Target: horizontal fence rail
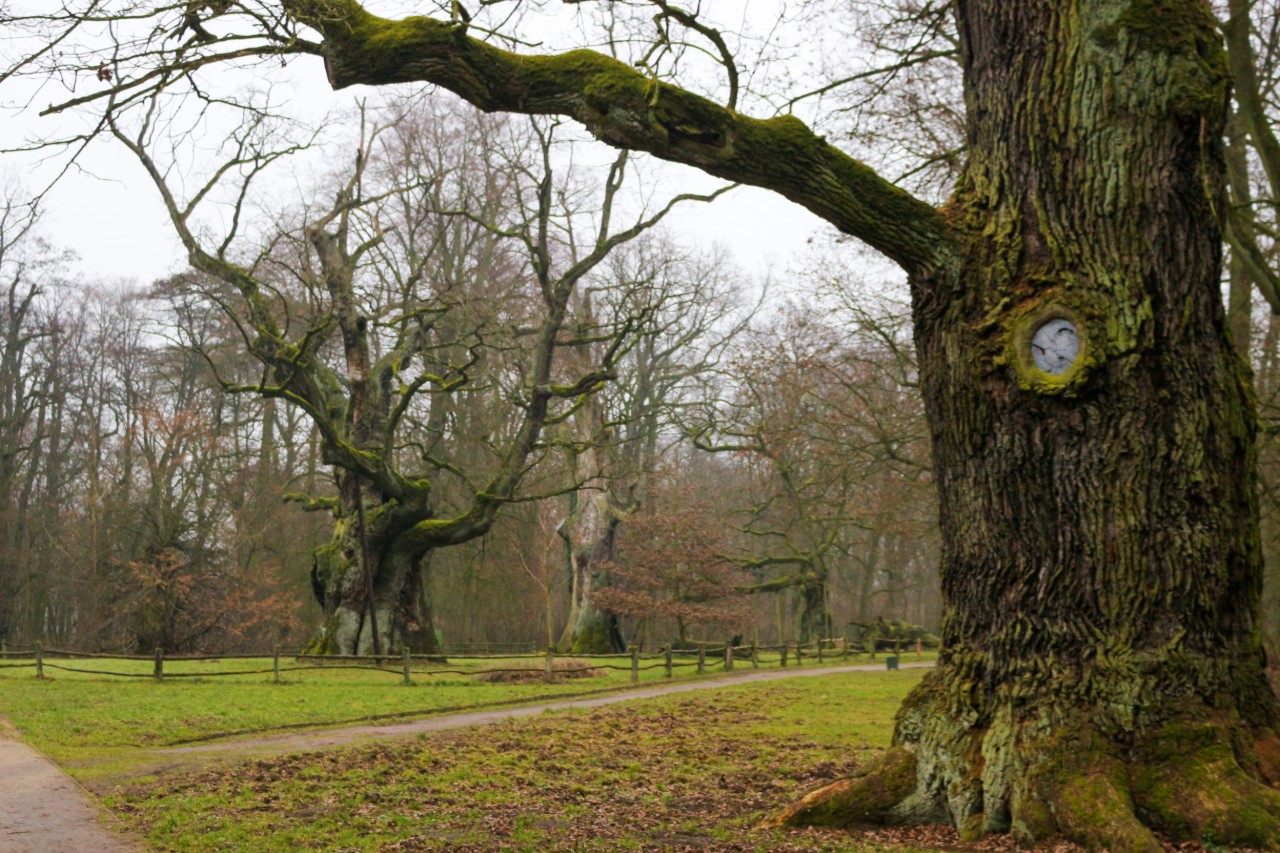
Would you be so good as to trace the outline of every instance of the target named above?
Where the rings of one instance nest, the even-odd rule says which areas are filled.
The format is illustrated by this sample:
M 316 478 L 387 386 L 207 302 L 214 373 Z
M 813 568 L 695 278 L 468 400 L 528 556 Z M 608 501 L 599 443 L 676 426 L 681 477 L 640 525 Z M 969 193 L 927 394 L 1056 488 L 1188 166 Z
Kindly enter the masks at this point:
M 167 654 L 159 647 L 150 655 L 117 654 L 48 648 L 37 642 L 32 648 L 0 647 L 0 669 L 34 669 L 36 678 L 46 678 L 45 670 L 123 678 L 148 678 L 156 681 L 268 675 L 278 684 L 282 675 L 303 672 L 359 670 L 400 676 L 405 684 L 412 683 L 413 677 L 525 675 L 551 683 L 563 677 L 603 671 L 630 672 L 632 681 L 639 681 L 640 673 L 663 668 L 665 678 L 673 678 L 677 669 L 695 669 L 699 676 L 711 671 L 730 672 L 740 666 L 786 668 L 862 659 L 877 660 L 873 642 L 866 650 L 840 637 L 805 644 L 743 645 L 700 643 L 690 648 L 665 647 L 645 654 L 637 645 L 620 654 L 560 654 L 551 649 L 537 652 L 356 655 L 330 656 L 282 653 L 279 647 L 271 652 L 212 655 Z M 231 670 L 187 672 L 166 671 L 166 664 L 209 663 L 237 660 L 270 660 L 269 665 Z M 90 664 L 96 660 L 150 662 L 150 671 L 128 672 L 74 664 L 82 660 Z M 529 665 L 464 668 L 449 664 L 488 661 L 529 661 Z M 900 650 L 884 653 L 887 668 L 896 670 Z M 919 656 L 922 650 L 918 642 L 907 646 Z M 558 660 L 586 666 L 557 665 Z

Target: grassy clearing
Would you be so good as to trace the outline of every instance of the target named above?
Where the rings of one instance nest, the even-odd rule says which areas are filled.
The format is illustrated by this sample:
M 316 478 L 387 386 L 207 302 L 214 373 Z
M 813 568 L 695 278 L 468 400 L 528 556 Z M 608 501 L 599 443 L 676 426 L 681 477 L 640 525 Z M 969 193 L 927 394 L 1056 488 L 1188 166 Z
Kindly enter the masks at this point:
M 0 711 L 33 743 L 86 783 L 99 783 L 130 775 L 133 768 L 150 763 L 149 748 L 249 731 L 258 732 L 297 726 L 326 727 L 382 715 L 424 716 L 447 709 L 489 705 L 631 686 L 629 664 L 624 658 L 605 661 L 619 669 L 606 669 L 603 677 L 553 683 L 483 683 L 473 675 L 414 675 L 414 684 L 403 685 L 397 668 L 382 672 L 337 667 L 284 674 L 281 684 L 272 683 L 271 674 L 213 677 L 209 673 L 272 668 L 269 659 L 207 663 L 167 661 L 166 675 L 203 674 L 201 678 L 170 678 L 158 683 L 148 678 L 115 678 L 53 669 L 53 665 L 148 674 L 153 664 L 145 661 L 48 661 L 47 680 L 36 680 L 28 669 L 0 669 Z M 463 661 L 449 666 L 469 671 L 529 665 L 526 659 Z M 662 667 L 641 670 L 642 686 L 666 681 Z
M 750 827 L 765 814 L 824 781 L 849 773 L 888 744 L 894 710 L 921 671 L 847 674 L 737 687 L 622 704 L 594 710 L 553 714 L 492 726 L 424 736 L 411 742 L 299 754 L 121 787 L 107 801 L 124 821 L 146 835 L 157 850 L 197 853 L 232 850 L 242 853 L 275 853 L 282 850 L 367 851 L 603 851 L 628 850 L 806 851 L 905 850 L 830 831 L 756 832 Z

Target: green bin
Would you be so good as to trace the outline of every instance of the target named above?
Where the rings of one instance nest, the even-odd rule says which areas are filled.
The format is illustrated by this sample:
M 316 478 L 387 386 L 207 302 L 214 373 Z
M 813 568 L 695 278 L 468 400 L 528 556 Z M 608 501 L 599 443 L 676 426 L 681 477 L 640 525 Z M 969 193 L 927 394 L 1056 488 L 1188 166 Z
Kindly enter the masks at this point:
M 886 666 L 887 670 L 895 671 L 899 669 L 899 655 L 890 655 L 886 657 Z

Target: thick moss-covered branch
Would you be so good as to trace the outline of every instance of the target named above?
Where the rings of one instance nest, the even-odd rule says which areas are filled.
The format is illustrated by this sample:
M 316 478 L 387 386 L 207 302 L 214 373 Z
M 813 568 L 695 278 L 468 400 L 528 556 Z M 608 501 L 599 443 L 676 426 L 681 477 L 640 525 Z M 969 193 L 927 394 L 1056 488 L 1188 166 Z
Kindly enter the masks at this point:
M 576 50 L 557 55 L 529 56 L 508 52 L 468 36 L 465 26 L 421 17 L 391 20 L 374 16 L 353 0 L 285 0 L 285 8 L 295 19 L 320 31 L 330 83 L 336 88 L 421 81 L 447 88 L 483 110 L 570 116 L 585 125 L 599 139 L 618 148 L 645 151 L 667 160 L 688 164 L 721 178 L 774 190 L 890 257 L 911 273 L 932 269 L 949 243 L 941 214 L 814 134 L 802 121 L 789 115 L 765 120 L 746 117 L 683 89 L 656 81 L 622 62 L 591 50 Z
M 281 495 L 283 502 L 299 504 L 303 512 L 317 512 L 321 511 L 335 514 L 338 509 L 338 502 L 336 498 L 328 497 L 316 498 L 300 493 L 288 492 Z

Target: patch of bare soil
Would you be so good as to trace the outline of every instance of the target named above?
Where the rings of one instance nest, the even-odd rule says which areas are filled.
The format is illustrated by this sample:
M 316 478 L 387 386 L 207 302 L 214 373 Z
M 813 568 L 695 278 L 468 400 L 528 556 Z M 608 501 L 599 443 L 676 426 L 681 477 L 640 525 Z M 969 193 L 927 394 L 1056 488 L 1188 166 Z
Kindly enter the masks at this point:
M 544 663 L 530 662 L 510 669 L 489 671 L 477 674 L 477 680 L 489 683 L 529 683 L 546 682 L 547 675 Z M 569 658 L 556 658 L 553 663 L 551 680 L 556 682 L 573 679 L 582 679 L 603 677 L 607 674 L 604 669 L 592 665 L 588 660 Z

